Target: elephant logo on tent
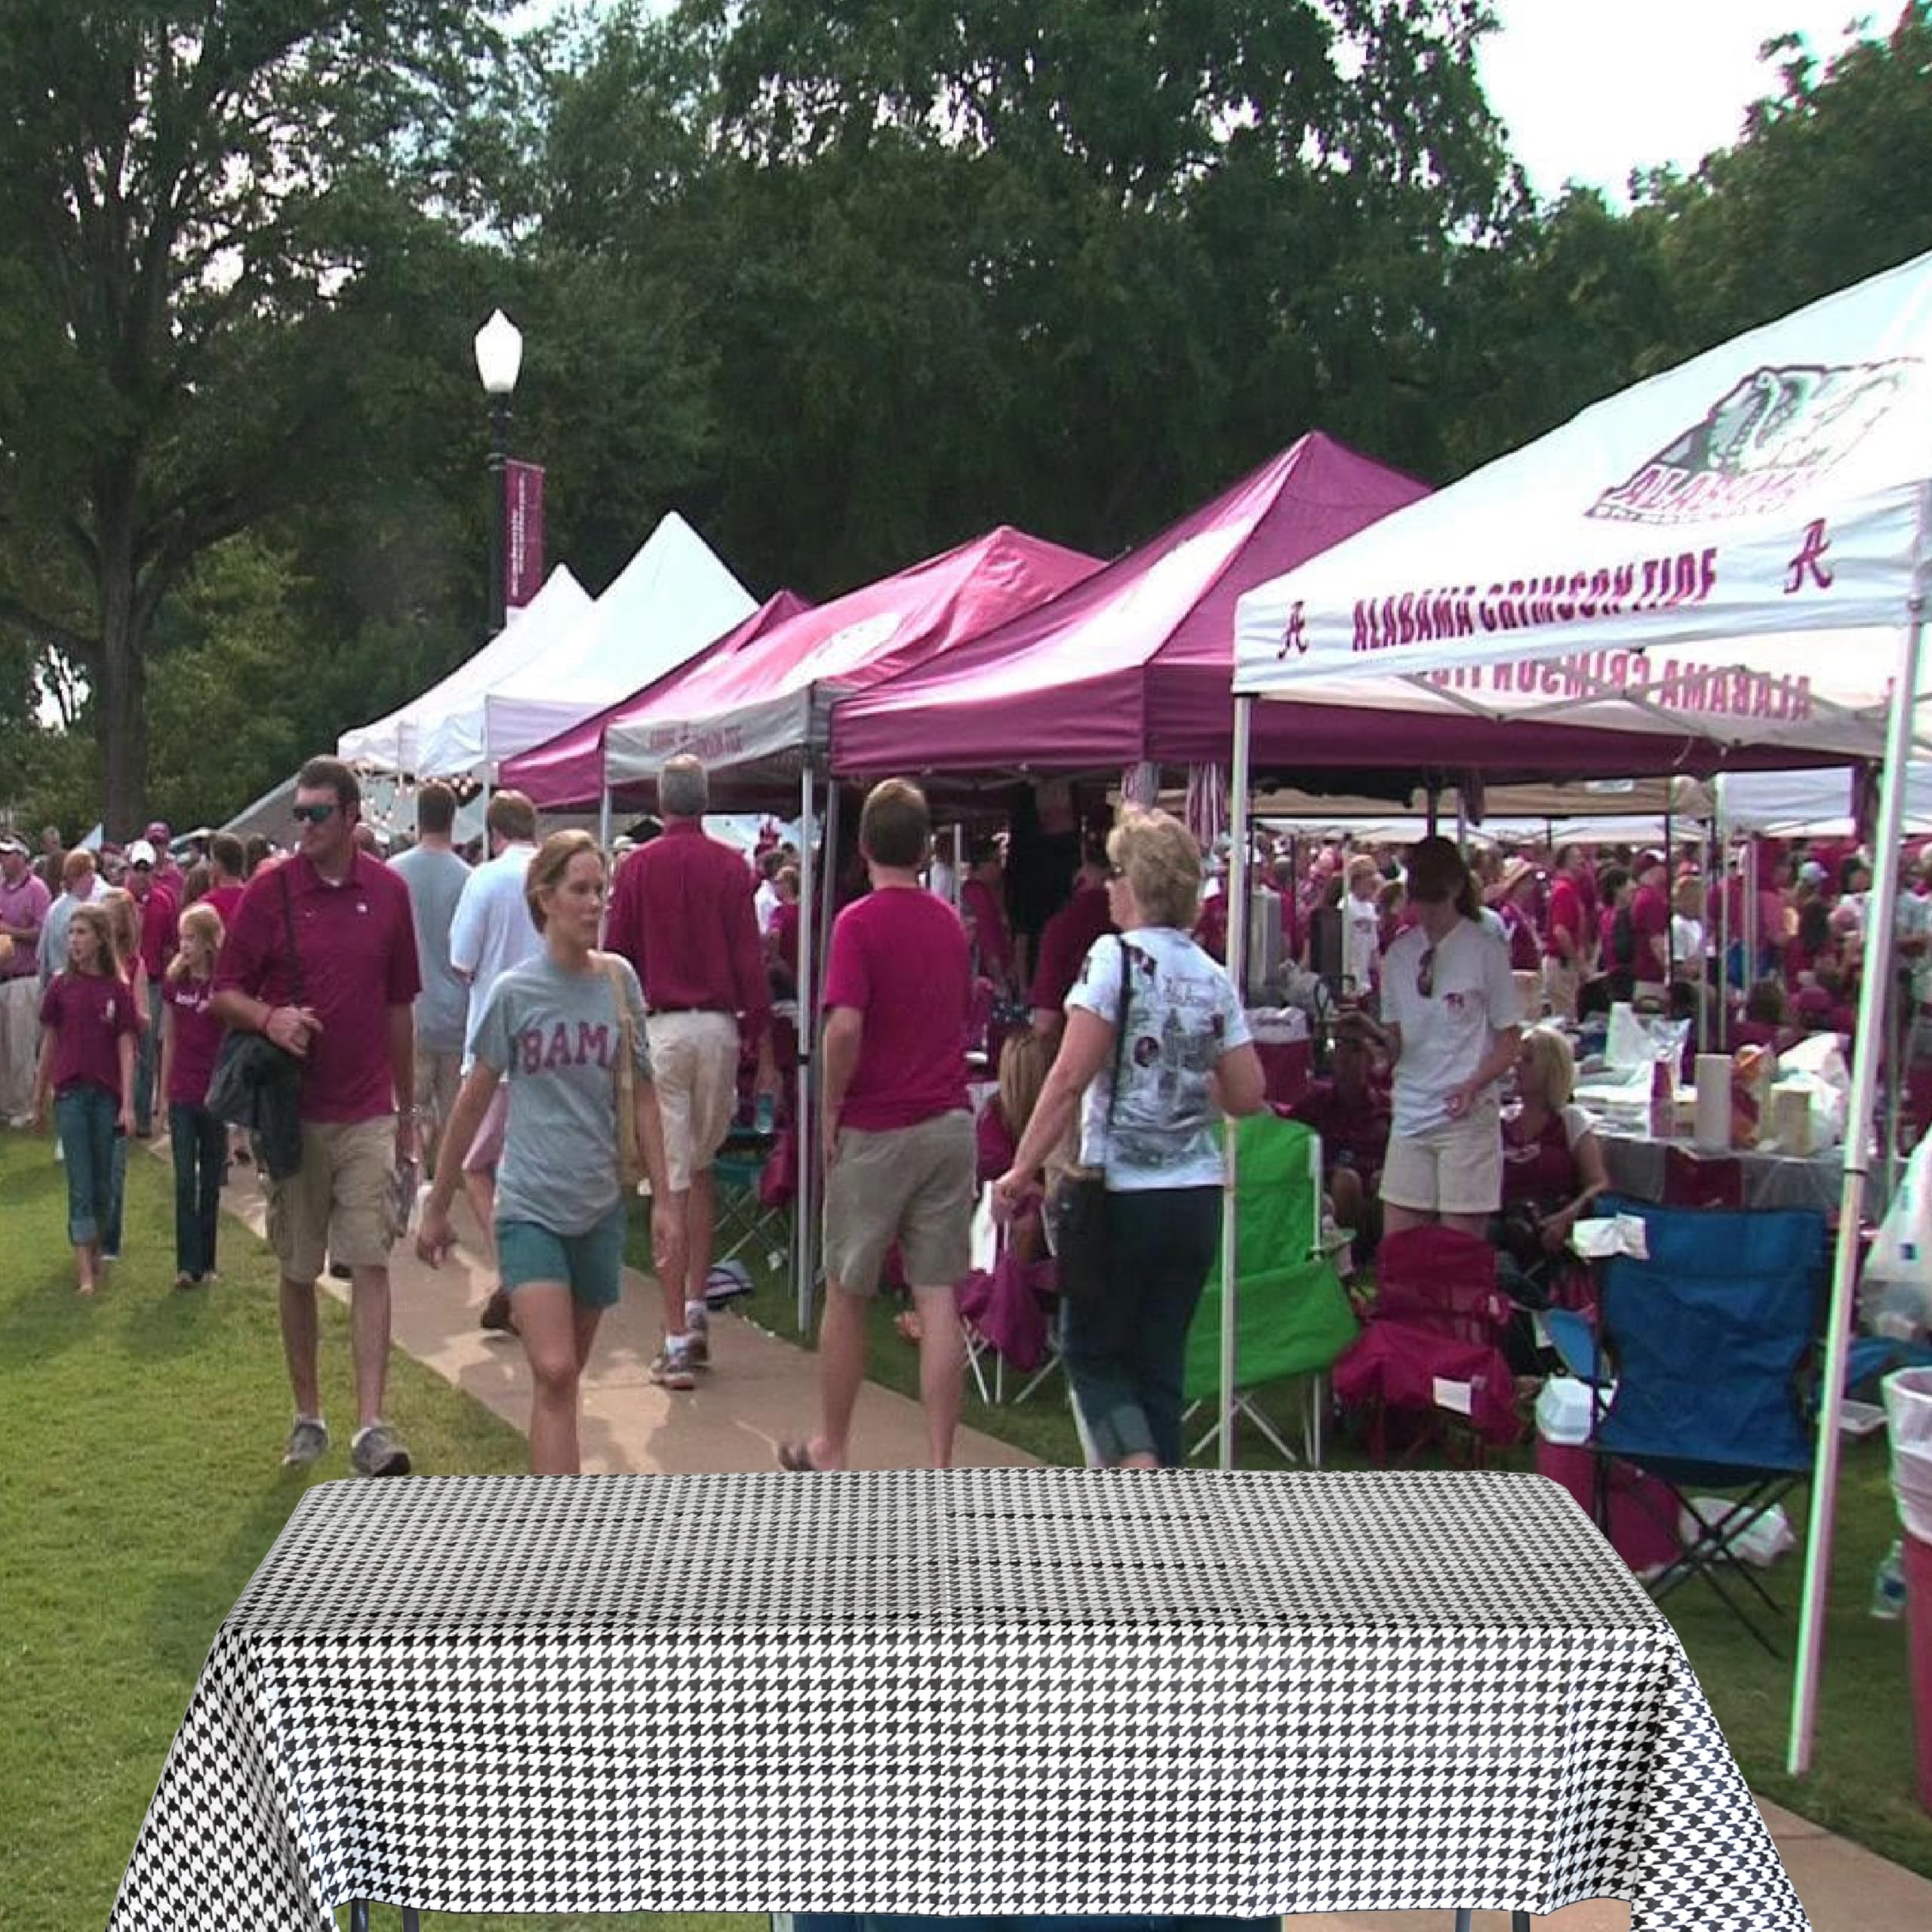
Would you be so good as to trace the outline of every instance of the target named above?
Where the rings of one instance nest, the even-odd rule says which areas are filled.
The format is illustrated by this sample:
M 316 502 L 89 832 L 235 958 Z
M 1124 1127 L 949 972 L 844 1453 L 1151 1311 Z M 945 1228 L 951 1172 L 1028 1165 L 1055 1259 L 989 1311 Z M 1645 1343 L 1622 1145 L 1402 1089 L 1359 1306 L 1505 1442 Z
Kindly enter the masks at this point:
M 1663 525 L 1782 510 L 1804 488 L 1836 466 L 1894 408 L 1903 391 L 1917 380 L 1922 365 L 1916 357 L 1836 367 L 1801 365 L 1758 368 L 1739 380 L 1703 418 L 1598 497 L 1587 514 L 1601 518 Z

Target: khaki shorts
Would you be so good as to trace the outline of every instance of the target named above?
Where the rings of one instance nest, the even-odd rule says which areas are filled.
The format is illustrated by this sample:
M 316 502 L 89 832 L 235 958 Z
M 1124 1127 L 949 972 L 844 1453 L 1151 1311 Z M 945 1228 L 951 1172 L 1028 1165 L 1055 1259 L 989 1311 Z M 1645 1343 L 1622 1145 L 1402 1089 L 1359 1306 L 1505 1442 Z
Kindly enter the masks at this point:
M 284 1181 L 267 1183 L 267 1235 L 285 1281 L 313 1283 L 329 1260 L 350 1267 L 386 1266 L 390 1247 L 401 1231 L 395 1223 L 393 1186 L 395 1124 L 392 1115 L 349 1123 L 301 1123 L 302 1167 Z
M 901 1129 L 873 1132 L 843 1128 L 838 1136 L 837 1158 L 826 1180 L 824 1211 L 824 1262 L 829 1280 L 845 1293 L 868 1296 L 875 1293 L 887 1253 L 897 1241 L 909 1284 L 921 1288 L 953 1286 L 968 1273 L 971 1264 L 971 1226 L 977 1195 L 977 1141 L 971 1112 L 958 1109 Z
M 705 1011 L 654 1014 L 646 1023 L 651 1075 L 662 1117 L 669 1186 L 674 1195 L 689 1190 L 694 1175 L 709 1170 L 729 1130 L 737 1110 L 740 1042 L 737 1019 L 731 1014 Z
M 1390 1137 L 1378 1192 L 1383 1203 L 1417 1211 L 1469 1215 L 1494 1214 L 1500 1205 L 1502 1171 L 1499 1109 L 1495 1100 L 1483 1101 L 1463 1119 L 1417 1136 Z
M 1552 1017 L 1574 1023 L 1577 1016 L 1577 1008 L 1580 988 L 1580 976 L 1576 967 L 1553 956 L 1546 956 L 1543 962 L 1543 993 Z

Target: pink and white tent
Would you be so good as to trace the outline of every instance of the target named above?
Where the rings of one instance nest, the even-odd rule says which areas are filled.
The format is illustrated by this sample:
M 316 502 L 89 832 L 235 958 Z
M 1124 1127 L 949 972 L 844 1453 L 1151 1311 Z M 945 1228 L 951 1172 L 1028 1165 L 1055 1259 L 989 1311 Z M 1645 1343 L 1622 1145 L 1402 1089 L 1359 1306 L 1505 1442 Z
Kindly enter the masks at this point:
M 606 776 L 613 786 L 652 777 L 672 755 L 691 752 L 704 760 L 716 780 L 725 774 L 740 792 L 792 780 L 828 749 L 833 704 L 897 673 L 934 659 L 1063 590 L 1098 568 L 1097 560 L 1002 525 L 971 542 L 798 614 L 740 648 L 713 654 L 690 670 L 661 684 L 611 720 L 606 729 Z
M 523 791 L 541 811 L 581 811 L 595 806 L 605 792 L 606 740 L 608 728 L 648 699 L 661 678 L 636 690 L 553 738 L 504 761 L 499 771 L 502 785 Z M 811 606 L 790 590 L 782 590 L 691 660 L 691 667 L 715 656 L 739 653 Z

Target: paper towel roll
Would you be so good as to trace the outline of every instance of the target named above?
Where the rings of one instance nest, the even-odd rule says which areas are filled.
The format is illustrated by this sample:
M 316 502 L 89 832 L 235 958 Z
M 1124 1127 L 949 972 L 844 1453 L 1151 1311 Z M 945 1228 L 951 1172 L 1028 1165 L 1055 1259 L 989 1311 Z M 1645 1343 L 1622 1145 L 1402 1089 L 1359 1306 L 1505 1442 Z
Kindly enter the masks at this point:
M 1693 1135 L 1694 1146 L 1703 1152 L 1727 1151 L 1730 1146 L 1732 1061 L 1728 1055 L 1700 1054 L 1695 1060 L 1696 1106 Z

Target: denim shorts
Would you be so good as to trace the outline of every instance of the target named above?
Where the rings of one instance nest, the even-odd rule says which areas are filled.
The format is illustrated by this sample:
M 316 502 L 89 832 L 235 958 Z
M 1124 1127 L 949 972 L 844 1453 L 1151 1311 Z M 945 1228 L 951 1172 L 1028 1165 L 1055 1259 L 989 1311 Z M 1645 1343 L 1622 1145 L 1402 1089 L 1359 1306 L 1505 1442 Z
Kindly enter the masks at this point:
M 625 1205 L 621 1201 L 607 1216 L 579 1235 L 564 1235 L 531 1220 L 499 1219 L 495 1224 L 502 1285 L 509 1291 L 534 1281 L 560 1282 L 568 1285 L 576 1303 L 601 1309 L 615 1306 L 620 1300 L 626 1220 Z

